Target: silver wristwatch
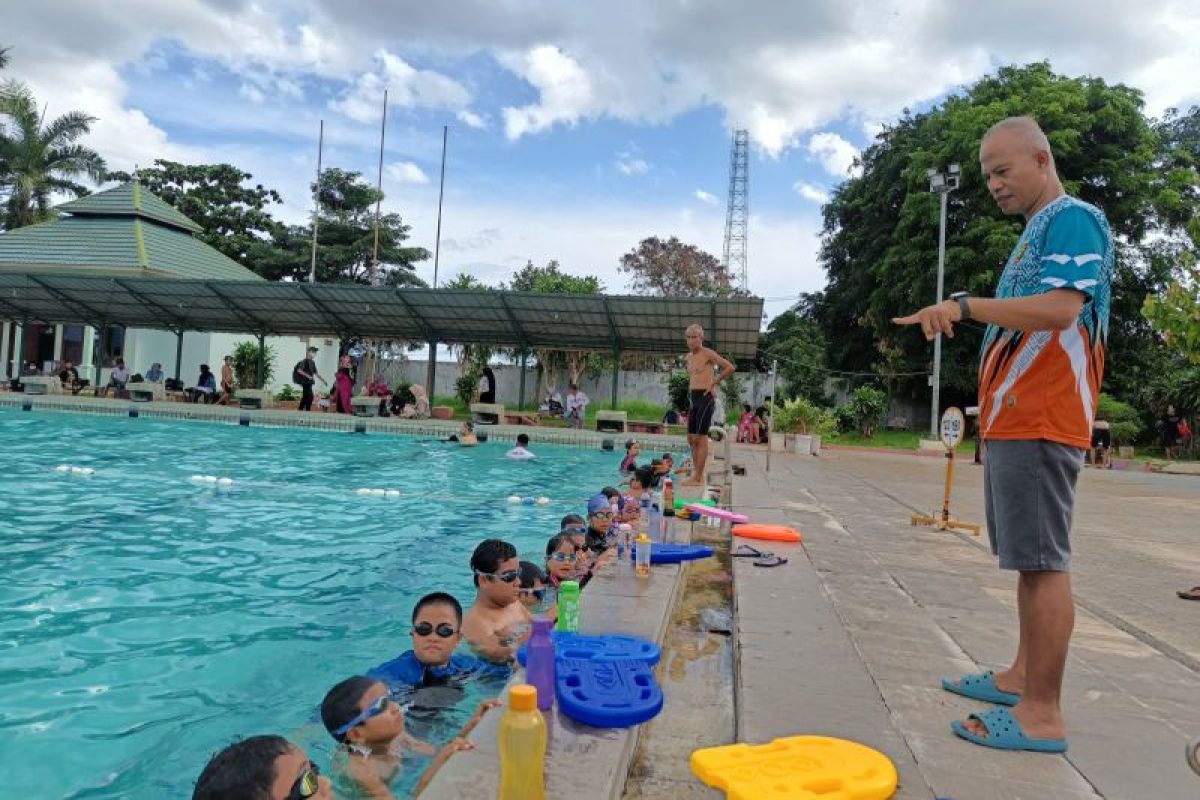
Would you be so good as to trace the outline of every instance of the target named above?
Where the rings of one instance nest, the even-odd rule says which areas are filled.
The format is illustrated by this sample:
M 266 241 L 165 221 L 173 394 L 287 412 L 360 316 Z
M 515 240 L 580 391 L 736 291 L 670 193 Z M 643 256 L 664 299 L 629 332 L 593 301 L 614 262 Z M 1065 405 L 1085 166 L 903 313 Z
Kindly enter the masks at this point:
M 969 302 L 969 294 L 964 291 L 960 291 L 951 294 L 949 299 L 957 301 L 960 308 L 962 320 L 970 320 L 972 317 Z

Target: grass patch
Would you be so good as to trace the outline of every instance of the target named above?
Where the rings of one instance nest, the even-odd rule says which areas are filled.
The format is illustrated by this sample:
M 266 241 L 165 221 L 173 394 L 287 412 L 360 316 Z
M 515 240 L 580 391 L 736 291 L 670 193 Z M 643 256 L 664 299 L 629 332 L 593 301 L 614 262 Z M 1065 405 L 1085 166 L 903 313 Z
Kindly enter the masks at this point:
M 856 432 L 835 434 L 824 440 L 826 444 L 886 449 L 909 450 L 916 450 L 925 432 L 898 430 L 883 430 L 877 432 L 869 439 Z

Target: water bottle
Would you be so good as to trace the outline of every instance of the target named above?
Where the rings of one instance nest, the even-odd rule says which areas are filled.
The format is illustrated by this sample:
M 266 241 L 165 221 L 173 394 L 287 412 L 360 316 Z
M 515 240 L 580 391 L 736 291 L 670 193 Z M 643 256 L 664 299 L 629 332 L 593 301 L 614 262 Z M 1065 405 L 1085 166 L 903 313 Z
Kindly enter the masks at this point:
M 606 534 L 606 549 L 611 547 L 616 543 L 618 531 L 618 527 L 619 503 L 617 499 L 611 501 L 611 515 L 609 525 Z
M 556 681 L 555 666 L 555 643 L 551 634 L 551 622 L 546 619 L 534 619 L 531 636 L 527 643 L 526 676 L 528 683 L 537 689 L 537 707 L 543 711 L 549 710 L 553 705 Z
M 620 523 L 618 527 L 617 540 L 616 542 L 618 550 L 618 558 L 623 559 L 625 551 L 631 546 L 632 538 L 632 526 L 627 523 Z
M 676 513 L 672 505 L 668 504 L 663 509 L 663 515 L 661 523 L 662 531 L 662 542 L 671 543 L 675 542 L 676 532 Z
M 635 572 L 638 577 L 642 577 L 649 578 L 651 569 L 651 542 L 648 536 L 641 534 L 637 540 L 635 550 Z
M 648 535 L 649 525 L 650 497 L 649 491 L 643 491 L 641 498 L 641 510 L 638 521 L 639 525 L 639 535 Z
M 674 510 L 675 506 L 674 504 L 675 500 L 673 486 L 673 480 L 669 477 L 664 477 L 663 482 L 663 503 L 662 507 L 664 512 L 668 509 Z
M 577 633 L 579 629 L 580 597 L 580 587 L 577 581 L 566 580 L 561 582 L 559 588 L 557 625 L 556 629 L 560 632 Z
M 537 707 L 539 692 L 534 686 L 523 684 L 513 686 L 509 693 L 509 706 L 499 725 L 498 744 L 500 759 L 500 781 L 499 800 L 545 800 L 544 763 L 547 740 L 546 722 Z

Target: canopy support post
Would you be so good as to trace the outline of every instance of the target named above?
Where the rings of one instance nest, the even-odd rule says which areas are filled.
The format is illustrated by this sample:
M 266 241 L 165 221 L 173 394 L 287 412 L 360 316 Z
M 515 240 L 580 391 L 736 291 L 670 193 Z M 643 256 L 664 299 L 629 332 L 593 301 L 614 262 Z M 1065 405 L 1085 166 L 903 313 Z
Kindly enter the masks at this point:
M 180 329 L 176 331 L 177 343 L 174 376 L 176 381 L 180 380 L 181 372 L 181 366 L 184 330 Z
M 611 386 L 611 409 L 615 411 L 617 409 L 619 376 L 621 360 L 621 351 L 615 348 L 613 356 L 612 385 Z
M 518 411 L 523 411 L 524 407 L 526 386 L 526 380 L 527 360 L 528 352 L 522 349 L 519 369 L 520 369 L 519 392 Z
M 427 396 L 432 407 L 434 401 L 434 389 L 436 373 L 436 350 L 437 344 L 436 340 L 432 339 L 428 342 L 427 372 L 426 379 Z
M 104 347 L 105 336 L 108 325 L 102 322 L 96 329 L 96 340 L 93 350 L 93 369 L 94 381 L 93 388 L 95 396 L 100 396 L 101 388 L 101 358 Z
M 263 389 L 265 366 L 265 334 L 260 333 L 258 336 L 258 341 L 257 388 Z

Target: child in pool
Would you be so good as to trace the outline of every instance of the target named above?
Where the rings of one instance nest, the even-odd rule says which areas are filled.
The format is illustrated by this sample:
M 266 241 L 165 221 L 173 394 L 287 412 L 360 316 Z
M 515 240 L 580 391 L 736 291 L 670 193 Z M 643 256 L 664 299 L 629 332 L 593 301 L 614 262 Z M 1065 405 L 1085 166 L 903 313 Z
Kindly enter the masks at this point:
M 392 700 L 385 683 L 366 676 L 355 676 L 339 682 L 326 695 L 321 706 L 322 722 L 339 745 L 332 758 L 332 770 L 338 798 L 371 798 L 375 800 L 395 800 L 391 785 L 399 772 L 404 751 L 435 757 L 421 777 L 417 792 L 424 788 L 437 770 L 454 752 L 473 749 L 473 745 L 466 737 L 486 712 L 500 703 L 495 700 L 484 701 L 458 735 L 439 751 L 428 743 L 418 740 L 406 733 L 403 709 Z
M 550 586 L 557 590 L 564 580 L 577 580 L 582 588 L 591 580 L 591 571 L 585 571 L 584 575 L 579 575 L 578 564 L 579 559 L 584 556 L 585 550 L 576 545 L 573 534 L 566 532 L 560 532 L 549 539 L 546 546 L 546 570 Z
M 264 798 L 301 798 L 305 800 L 335 800 L 329 778 L 320 775 L 320 771 L 303 750 L 278 735 L 256 735 L 235 742 L 214 755 L 202 770 L 192 793 L 192 800 L 226 800 L 245 797 Z
M 631 439 L 625 443 L 626 454 L 619 468 L 622 473 L 627 473 L 632 472 L 637 469 L 636 459 L 640 452 L 640 446 L 637 441 Z
M 398 688 L 412 690 L 428 686 L 460 685 L 470 676 L 486 676 L 507 677 L 509 670 L 508 666 L 493 664 L 455 651 L 462 638 L 462 607 L 455 597 L 443 592 L 434 592 L 421 598 L 413 609 L 411 635 L 413 647 L 397 657 L 370 670 L 367 675 L 384 681 L 394 690 Z
M 461 632 L 477 654 L 491 662 L 505 664 L 511 661 L 517 649 L 529 636 L 531 625 L 530 612 L 520 603 L 519 562 L 516 549 L 510 543 L 496 539 L 489 539 L 480 543 L 472 554 L 470 563 L 477 592 L 475 602 L 465 615 Z
M 523 605 L 533 614 L 542 614 L 552 620 L 556 618 L 554 605 L 553 588 L 550 584 L 548 575 L 535 563 L 527 561 L 521 561 L 519 565 L 520 575 L 520 598 Z

